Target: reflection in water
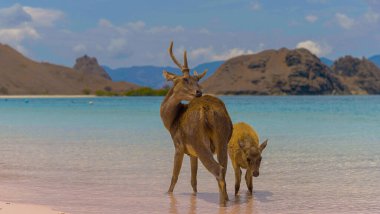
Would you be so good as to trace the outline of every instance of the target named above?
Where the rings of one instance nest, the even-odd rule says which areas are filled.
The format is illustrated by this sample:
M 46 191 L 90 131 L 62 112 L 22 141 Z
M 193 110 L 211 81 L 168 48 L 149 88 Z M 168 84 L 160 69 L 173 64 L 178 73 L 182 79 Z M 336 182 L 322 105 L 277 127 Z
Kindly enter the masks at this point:
M 172 194 L 168 194 L 170 200 L 170 204 L 169 213 L 178 213 L 177 204 L 177 200 L 175 196 L 173 195 L 175 194 L 170 193 Z
M 268 198 L 274 195 L 270 192 L 266 191 L 259 191 L 255 192 L 253 197 L 247 192 L 236 196 L 230 197 L 230 201 L 228 202 L 227 207 L 220 207 L 218 201 L 219 193 L 197 193 L 197 195 L 186 193 L 181 194 L 177 195 L 173 194 L 169 194 L 170 202 L 169 213 L 179 214 L 180 213 L 186 213 L 190 214 L 203 213 L 202 209 L 207 208 L 217 208 L 219 214 L 232 213 L 253 213 L 259 211 L 255 207 L 255 200 L 262 202 L 267 202 L 272 201 Z M 183 197 L 189 198 L 189 204 L 184 203 Z M 201 203 L 199 207 L 197 207 L 197 203 Z M 204 206 L 206 202 L 207 206 Z

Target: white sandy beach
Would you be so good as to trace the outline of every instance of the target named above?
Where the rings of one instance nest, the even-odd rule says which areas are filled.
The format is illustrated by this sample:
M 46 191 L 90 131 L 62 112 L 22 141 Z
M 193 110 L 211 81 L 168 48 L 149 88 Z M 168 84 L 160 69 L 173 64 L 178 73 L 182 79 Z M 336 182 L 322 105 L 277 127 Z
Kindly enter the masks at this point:
M 66 214 L 68 213 L 57 211 L 56 211 L 48 207 L 44 206 L 28 204 L 21 204 L 6 202 L 0 202 L 0 214 Z

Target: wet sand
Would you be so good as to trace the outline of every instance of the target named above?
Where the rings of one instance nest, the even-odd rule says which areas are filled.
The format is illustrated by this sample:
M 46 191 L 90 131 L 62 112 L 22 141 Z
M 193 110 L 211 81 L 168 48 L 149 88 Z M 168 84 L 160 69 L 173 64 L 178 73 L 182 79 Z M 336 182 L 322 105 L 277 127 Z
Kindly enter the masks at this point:
M 7 202 L 0 202 L 0 214 L 66 214 L 68 213 L 57 211 L 45 206 L 26 204 L 19 204 Z

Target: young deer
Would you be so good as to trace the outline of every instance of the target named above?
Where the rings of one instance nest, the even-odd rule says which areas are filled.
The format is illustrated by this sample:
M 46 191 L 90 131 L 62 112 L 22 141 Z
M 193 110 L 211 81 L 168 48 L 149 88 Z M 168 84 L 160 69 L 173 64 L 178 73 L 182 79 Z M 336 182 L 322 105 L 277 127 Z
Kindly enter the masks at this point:
M 246 184 L 251 195 L 252 193 L 252 176 L 257 177 L 259 176 L 259 170 L 262 158 L 262 151 L 266 148 L 268 140 L 265 140 L 261 145 L 259 142 L 259 138 L 257 132 L 249 125 L 243 122 L 240 122 L 233 125 L 233 132 L 232 136 L 228 145 L 228 152 L 234 169 L 235 175 L 235 195 L 239 193 L 242 172 L 240 168 L 246 169 L 246 174 L 245 176 Z
M 184 64 L 182 65 L 178 62 L 172 51 L 173 43 L 172 41 L 168 50 L 173 61 L 181 70 L 184 76 L 179 76 L 164 70 L 163 75 L 167 80 L 174 82 L 173 86 L 169 91 L 161 105 L 160 112 L 161 118 L 166 129 L 170 132 L 175 148 L 174 164 L 171 182 L 168 192 L 172 193 L 178 178 L 182 164 L 184 154 L 190 155 L 191 171 L 191 185 L 195 194 L 197 191 L 197 179 L 198 157 L 202 163 L 217 179 L 220 195 L 220 203 L 224 206 L 228 198 L 226 187 L 225 178 L 227 166 L 227 146 L 232 134 L 232 123 L 224 104 L 220 99 L 208 95 L 202 96 L 202 92 L 198 82 L 206 74 L 207 70 L 199 75 L 194 71 L 194 76 L 190 76 L 187 61 L 186 50 L 184 53 Z M 217 163 L 213 156 L 216 152 L 218 161 Z M 189 102 L 187 105 L 180 102 L 184 100 Z

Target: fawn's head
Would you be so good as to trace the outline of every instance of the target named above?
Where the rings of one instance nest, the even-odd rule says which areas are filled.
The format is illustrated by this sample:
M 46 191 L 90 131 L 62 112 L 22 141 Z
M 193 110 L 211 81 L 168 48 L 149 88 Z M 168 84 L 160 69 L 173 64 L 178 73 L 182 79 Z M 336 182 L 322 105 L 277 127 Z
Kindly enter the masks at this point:
M 267 141 L 269 140 L 265 140 L 259 147 L 251 146 L 249 142 L 239 141 L 239 145 L 242 151 L 243 157 L 246 161 L 249 169 L 253 172 L 253 176 L 256 177 L 260 176 L 259 175 L 259 171 L 262 158 L 262 155 L 261 155 L 267 144 Z
M 171 57 L 173 61 L 181 70 L 183 74 L 182 76 L 177 75 L 164 70 L 163 75 L 167 81 L 173 81 L 173 96 L 181 100 L 189 101 L 196 97 L 202 97 L 202 91 L 200 86 L 198 82 L 201 78 L 205 76 L 207 69 L 202 73 L 198 75 L 195 70 L 193 76 L 190 75 L 190 69 L 188 68 L 187 57 L 186 51 L 184 51 L 184 64 L 182 65 L 178 62 L 174 55 L 172 50 L 173 46 L 173 42 L 172 41 L 168 50 Z

